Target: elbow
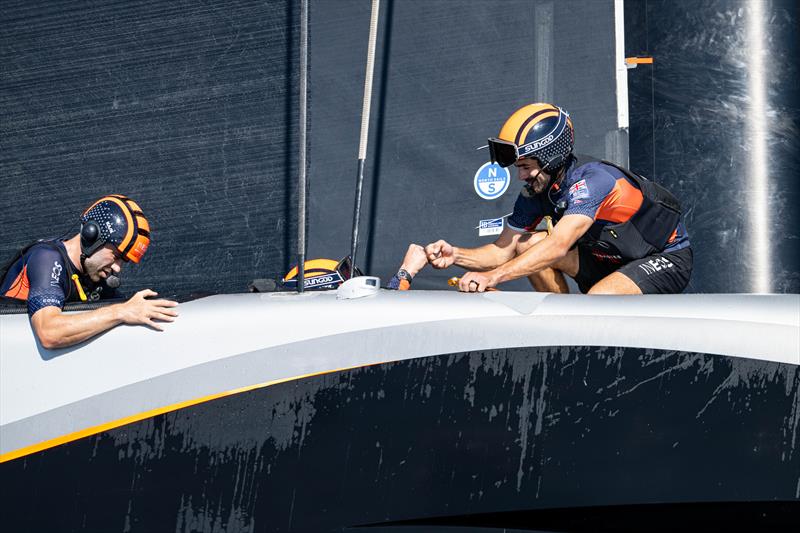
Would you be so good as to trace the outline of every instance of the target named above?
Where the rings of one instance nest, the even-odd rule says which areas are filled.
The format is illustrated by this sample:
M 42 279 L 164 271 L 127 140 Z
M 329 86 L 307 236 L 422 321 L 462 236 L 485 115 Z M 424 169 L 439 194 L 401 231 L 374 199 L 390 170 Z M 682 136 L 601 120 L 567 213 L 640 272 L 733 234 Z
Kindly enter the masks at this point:
M 55 337 L 51 336 L 47 334 L 39 334 L 38 336 L 40 344 L 44 348 L 48 350 L 52 350 L 57 349 L 62 347 L 61 342 Z
M 71 345 L 69 332 L 60 317 L 61 310 L 54 307 L 45 307 L 34 314 L 31 318 L 31 326 L 40 345 L 45 349 L 52 350 L 66 347 Z
M 39 336 L 40 345 L 44 348 L 48 350 L 52 350 L 58 348 L 57 343 L 52 339 L 48 337 L 44 336 Z
M 53 350 L 65 347 L 69 345 L 62 337 L 50 331 L 44 330 L 37 330 L 36 332 L 40 345 L 47 350 Z

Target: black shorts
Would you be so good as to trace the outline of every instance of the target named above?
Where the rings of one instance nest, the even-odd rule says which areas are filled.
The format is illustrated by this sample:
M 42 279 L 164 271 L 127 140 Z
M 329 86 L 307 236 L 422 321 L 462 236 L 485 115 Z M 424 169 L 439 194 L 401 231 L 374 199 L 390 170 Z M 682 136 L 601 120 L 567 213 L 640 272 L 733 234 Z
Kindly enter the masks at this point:
M 575 278 L 581 292 L 585 294 L 598 282 L 613 272 L 620 272 L 632 280 L 640 289 L 643 294 L 674 294 L 681 293 L 688 285 L 691 274 L 693 262 L 693 254 L 690 246 L 671 253 L 662 252 L 640 259 L 625 263 L 616 262 L 598 256 L 594 253 L 592 248 L 579 245 L 579 270 Z

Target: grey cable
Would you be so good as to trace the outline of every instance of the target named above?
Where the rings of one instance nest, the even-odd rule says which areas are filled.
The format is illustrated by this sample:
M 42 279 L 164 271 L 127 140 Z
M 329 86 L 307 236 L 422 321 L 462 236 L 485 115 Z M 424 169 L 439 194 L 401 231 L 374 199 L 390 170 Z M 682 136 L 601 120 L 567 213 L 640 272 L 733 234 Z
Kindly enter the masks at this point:
M 364 170 L 368 140 L 374 66 L 374 61 L 379 13 L 380 0 L 372 0 L 372 6 L 365 80 L 362 110 L 360 140 L 358 158 L 356 193 L 352 234 L 351 245 L 351 277 L 355 274 L 359 224 L 363 186 Z
M 306 203 L 307 181 L 306 164 L 307 136 L 307 87 L 308 55 L 308 0 L 301 0 L 300 27 L 300 94 L 299 117 L 299 168 L 298 201 L 298 225 L 297 248 L 298 254 L 297 291 L 301 294 L 304 290 L 304 269 L 306 246 Z

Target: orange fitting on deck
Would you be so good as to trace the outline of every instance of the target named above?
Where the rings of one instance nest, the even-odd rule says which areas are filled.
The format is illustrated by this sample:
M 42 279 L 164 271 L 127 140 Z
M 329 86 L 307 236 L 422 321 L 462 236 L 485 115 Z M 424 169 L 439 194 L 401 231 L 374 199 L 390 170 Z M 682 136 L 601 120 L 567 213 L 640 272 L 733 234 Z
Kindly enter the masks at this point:
M 653 64 L 653 57 L 626 57 L 625 61 L 627 65 L 649 64 Z

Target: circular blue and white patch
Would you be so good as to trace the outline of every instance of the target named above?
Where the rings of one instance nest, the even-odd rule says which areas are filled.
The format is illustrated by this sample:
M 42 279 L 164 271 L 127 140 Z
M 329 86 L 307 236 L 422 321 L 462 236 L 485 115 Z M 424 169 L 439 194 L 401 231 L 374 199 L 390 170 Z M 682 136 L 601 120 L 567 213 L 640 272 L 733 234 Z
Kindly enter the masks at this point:
M 495 163 L 487 162 L 479 168 L 474 177 L 474 185 L 475 191 L 482 199 L 491 200 L 498 198 L 505 193 L 510 184 L 510 174 L 508 170 Z

